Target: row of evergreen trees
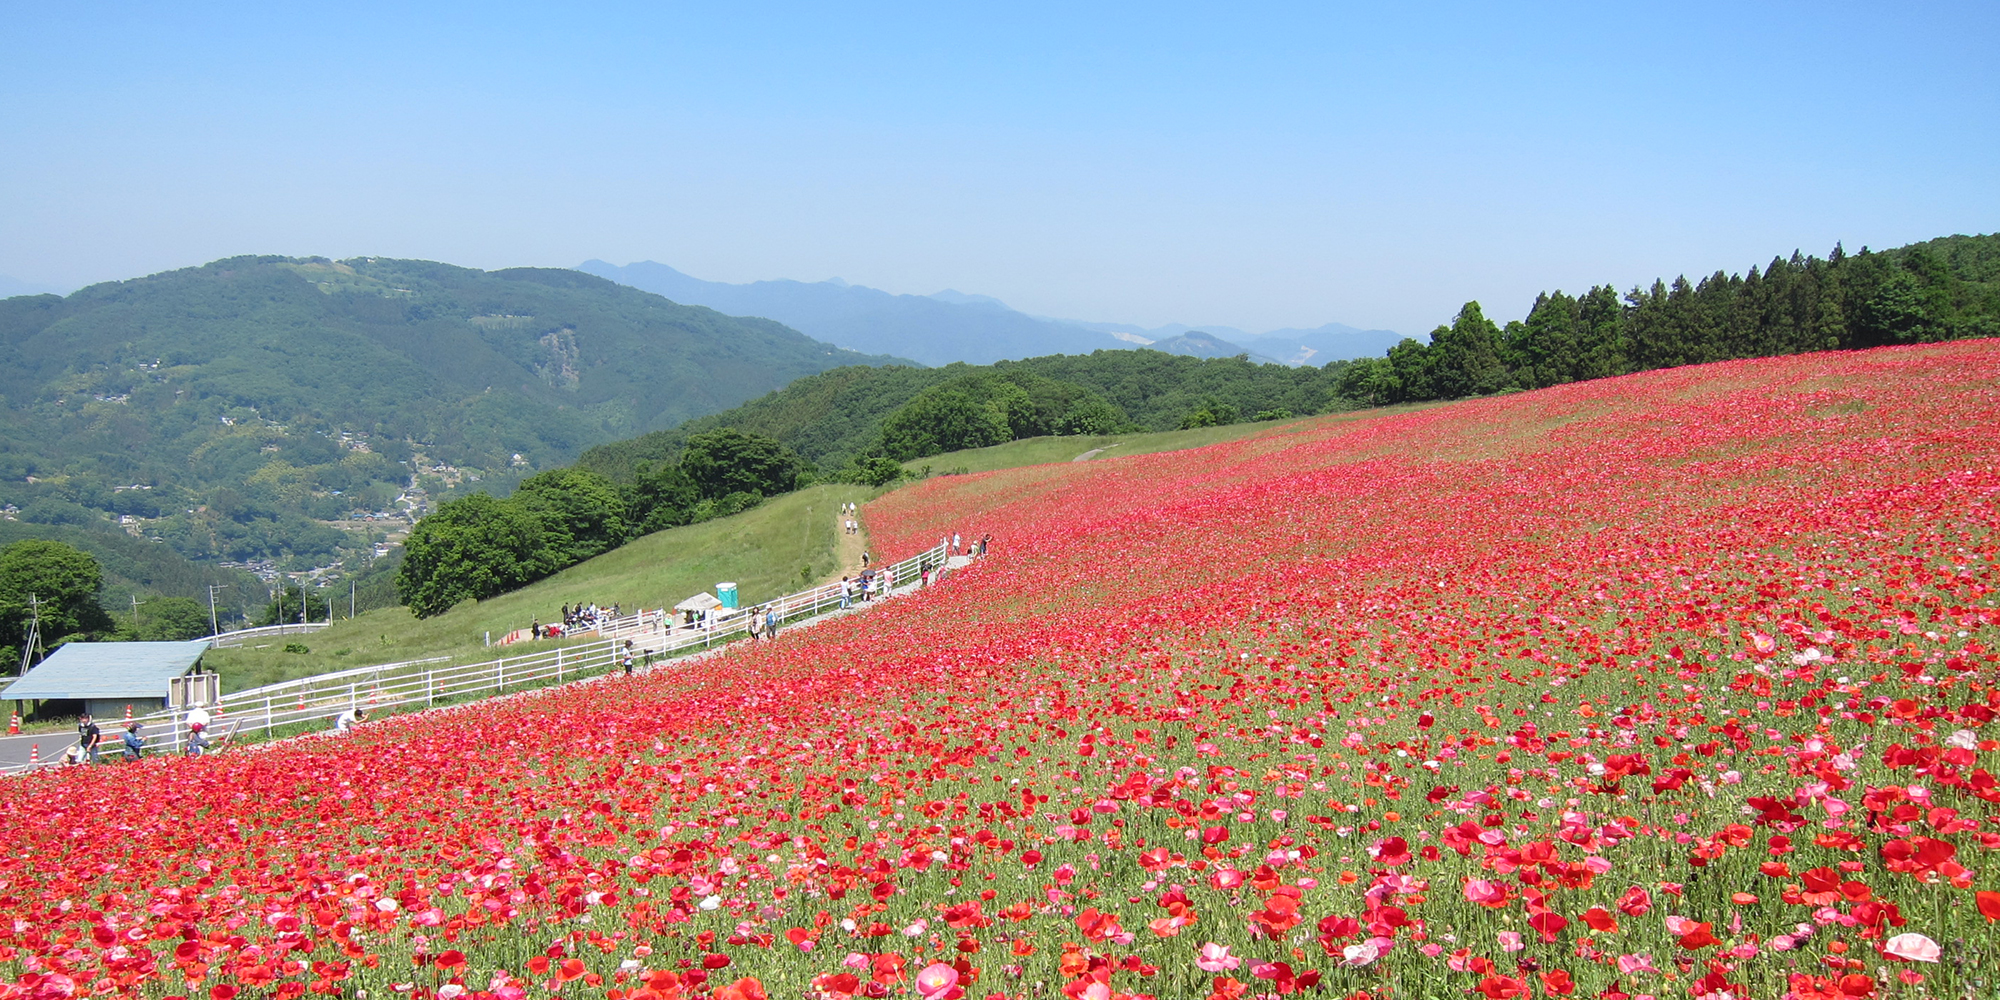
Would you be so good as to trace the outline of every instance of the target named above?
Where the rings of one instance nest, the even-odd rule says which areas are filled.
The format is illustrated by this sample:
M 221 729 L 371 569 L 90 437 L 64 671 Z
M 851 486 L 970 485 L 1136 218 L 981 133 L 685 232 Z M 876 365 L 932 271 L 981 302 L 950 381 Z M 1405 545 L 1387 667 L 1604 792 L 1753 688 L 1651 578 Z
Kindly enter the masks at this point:
M 2000 236 L 1956 236 L 1884 252 L 1847 255 L 1838 245 L 1827 259 L 1795 254 L 1740 276 L 1718 272 L 1694 284 L 1683 278 L 1635 289 L 1621 297 L 1610 286 L 1598 286 L 1575 298 L 1558 291 L 1539 296 L 1526 319 L 1496 326 L 1475 303 L 1468 303 L 1449 326 L 1439 326 L 1426 345 L 1407 338 L 1382 358 L 1357 361 L 1340 374 L 1340 394 L 1365 404 L 1457 398 L 1516 389 L 1529 389 L 1653 369 L 1733 359 L 2000 335 Z

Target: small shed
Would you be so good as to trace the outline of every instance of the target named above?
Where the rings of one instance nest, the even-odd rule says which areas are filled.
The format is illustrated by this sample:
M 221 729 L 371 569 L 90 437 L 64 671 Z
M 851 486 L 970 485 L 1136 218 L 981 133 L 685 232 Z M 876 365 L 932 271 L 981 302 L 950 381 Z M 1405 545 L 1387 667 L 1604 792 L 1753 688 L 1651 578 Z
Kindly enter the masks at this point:
M 119 717 L 128 705 L 141 714 L 167 707 L 170 681 L 194 672 L 210 645 L 206 639 L 181 642 L 69 642 L 0 693 L 0 700 L 78 702 L 80 710 L 102 717 Z
M 681 615 L 683 625 L 690 626 L 698 624 L 706 613 L 725 605 L 713 594 L 704 592 L 688 598 L 674 606 L 674 610 Z

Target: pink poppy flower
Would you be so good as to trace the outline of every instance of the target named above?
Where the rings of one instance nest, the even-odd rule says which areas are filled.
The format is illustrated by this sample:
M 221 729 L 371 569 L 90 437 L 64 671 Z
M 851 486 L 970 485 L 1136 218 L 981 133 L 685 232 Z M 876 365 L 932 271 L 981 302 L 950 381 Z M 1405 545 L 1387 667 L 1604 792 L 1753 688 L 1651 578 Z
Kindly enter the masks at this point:
M 1230 954 L 1227 947 L 1210 941 L 1202 946 L 1196 962 L 1198 968 L 1210 973 L 1219 973 L 1237 969 L 1241 963 L 1241 959 Z
M 956 969 L 943 963 L 934 963 L 921 970 L 915 978 L 915 987 L 924 1000 L 938 1000 L 947 994 L 958 984 L 960 977 Z
M 1941 948 L 1935 941 L 1920 933 L 1906 932 L 1890 938 L 1883 944 L 1883 953 L 1904 960 L 1935 963 L 1939 961 Z

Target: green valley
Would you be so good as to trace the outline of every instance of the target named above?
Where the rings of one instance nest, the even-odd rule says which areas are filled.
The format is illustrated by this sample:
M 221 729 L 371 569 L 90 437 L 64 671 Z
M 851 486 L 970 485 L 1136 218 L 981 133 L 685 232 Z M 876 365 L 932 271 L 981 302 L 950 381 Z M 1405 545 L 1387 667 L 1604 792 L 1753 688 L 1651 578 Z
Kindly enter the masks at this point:
M 347 562 L 351 570 L 438 496 L 483 489 L 504 493 L 526 475 L 563 464 L 591 445 L 683 423 L 837 365 L 895 361 L 838 350 L 768 320 L 731 318 L 570 270 L 525 268 L 489 272 L 409 260 L 242 257 L 56 295 L 0 299 L 0 509 L 21 525 L 122 528 L 135 537 L 160 541 L 187 558 L 279 571 Z M 380 523 L 335 522 L 385 513 Z

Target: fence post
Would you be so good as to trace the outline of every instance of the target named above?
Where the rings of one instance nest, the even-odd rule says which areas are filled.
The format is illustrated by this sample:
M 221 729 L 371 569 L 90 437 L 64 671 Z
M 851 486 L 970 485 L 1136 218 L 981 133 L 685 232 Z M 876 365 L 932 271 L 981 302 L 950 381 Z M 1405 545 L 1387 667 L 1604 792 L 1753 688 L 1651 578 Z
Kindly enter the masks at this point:
M 272 721 L 273 707 L 272 697 L 268 696 L 265 699 L 265 720 L 266 736 L 268 740 L 271 737 L 273 729 Z
M 504 671 L 505 661 L 503 656 L 496 663 L 496 691 L 500 692 L 504 692 Z
M 556 671 L 558 684 L 562 682 L 564 664 L 562 647 L 557 647 L 556 652 Z
M 433 673 L 431 668 L 426 667 L 424 672 L 425 680 L 426 706 L 429 707 L 434 703 L 433 694 Z

